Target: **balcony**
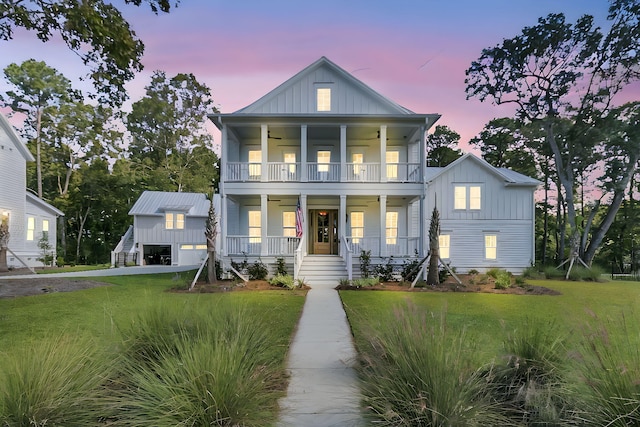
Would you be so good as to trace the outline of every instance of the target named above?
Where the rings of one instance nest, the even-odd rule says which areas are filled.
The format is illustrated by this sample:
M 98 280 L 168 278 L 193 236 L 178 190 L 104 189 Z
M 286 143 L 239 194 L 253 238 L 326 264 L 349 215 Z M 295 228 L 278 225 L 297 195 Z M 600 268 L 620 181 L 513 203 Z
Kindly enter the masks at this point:
M 303 170 L 301 163 L 269 162 L 267 166 L 266 181 L 271 182 L 369 182 L 374 183 L 383 182 L 382 170 L 383 168 L 381 163 L 318 163 L 310 162 L 306 163 L 306 169 Z M 262 181 L 262 163 L 236 162 L 227 162 L 225 182 L 251 182 Z M 398 182 L 421 183 L 420 163 L 387 163 L 385 170 L 386 182 Z

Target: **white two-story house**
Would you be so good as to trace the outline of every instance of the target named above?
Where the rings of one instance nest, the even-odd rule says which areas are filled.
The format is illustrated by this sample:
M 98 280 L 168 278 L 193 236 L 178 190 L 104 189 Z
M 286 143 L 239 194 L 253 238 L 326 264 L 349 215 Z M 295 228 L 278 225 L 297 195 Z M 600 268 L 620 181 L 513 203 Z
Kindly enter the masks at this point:
M 417 114 L 384 97 L 326 58 L 322 57 L 249 106 L 229 114 L 215 114 L 209 117 L 221 131 L 221 257 L 225 264 L 246 256 L 249 262 L 259 259 L 271 266 L 279 256 L 284 258 L 297 276 L 312 264 L 320 264 L 320 270 L 338 269 L 343 277 L 351 276 L 362 251 L 370 251 L 372 264 L 387 262 L 392 255 L 397 263 L 408 257 L 420 257 L 428 252 L 428 233 L 431 211 L 436 202 L 442 218 L 444 258 L 460 271 L 498 266 L 517 271 L 533 263 L 533 229 L 534 213 L 533 192 L 539 182 L 511 171 L 498 170 L 472 155 L 465 156 L 446 168 L 428 168 L 425 161 L 425 133 L 439 118 L 439 114 Z M 339 262 L 330 266 L 321 264 L 329 258 Z
M 27 147 L 4 115 L 0 114 L 0 221 L 8 221 L 10 237 L 8 244 L 7 264 L 9 268 L 36 267 L 41 267 L 46 254 L 54 263 L 56 258 L 56 234 L 57 218 L 65 214 L 28 191 L 26 185 L 26 164 L 34 159 Z

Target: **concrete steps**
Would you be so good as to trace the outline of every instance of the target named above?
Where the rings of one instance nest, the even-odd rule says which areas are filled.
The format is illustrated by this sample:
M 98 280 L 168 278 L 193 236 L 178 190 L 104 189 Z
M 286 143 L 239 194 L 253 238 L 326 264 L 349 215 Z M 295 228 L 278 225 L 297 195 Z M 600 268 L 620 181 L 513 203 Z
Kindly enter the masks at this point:
M 312 286 L 321 286 L 334 287 L 339 284 L 340 279 L 347 279 L 347 273 L 346 266 L 341 256 L 329 255 L 308 255 L 304 257 L 298 276 L 305 283 Z

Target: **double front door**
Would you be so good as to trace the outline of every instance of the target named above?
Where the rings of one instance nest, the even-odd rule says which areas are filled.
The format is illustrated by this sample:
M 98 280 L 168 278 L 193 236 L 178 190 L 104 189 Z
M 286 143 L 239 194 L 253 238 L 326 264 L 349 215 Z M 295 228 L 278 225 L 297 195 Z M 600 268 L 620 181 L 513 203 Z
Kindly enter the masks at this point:
M 338 210 L 320 209 L 318 210 L 309 210 L 310 224 L 311 246 L 311 253 L 316 254 L 337 255 L 339 250 L 338 217 Z

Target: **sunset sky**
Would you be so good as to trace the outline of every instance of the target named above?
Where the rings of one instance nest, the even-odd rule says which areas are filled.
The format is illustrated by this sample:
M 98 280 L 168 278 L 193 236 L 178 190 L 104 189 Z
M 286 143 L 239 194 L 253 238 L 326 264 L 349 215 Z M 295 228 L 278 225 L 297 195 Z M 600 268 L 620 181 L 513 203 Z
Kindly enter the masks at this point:
M 193 73 L 198 80 L 211 88 L 215 104 L 225 113 L 233 112 L 251 103 L 320 57 L 325 56 L 383 95 L 418 113 L 438 113 L 443 115 L 438 124 L 447 125 L 462 135 L 463 149 L 491 118 L 512 115 L 511 109 L 465 99 L 464 73 L 472 61 L 479 57 L 483 48 L 491 47 L 518 34 L 524 26 L 535 25 L 538 18 L 554 12 L 564 12 L 571 23 L 584 13 L 595 15 L 597 24 L 605 26 L 608 2 L 604 0 L 458 0 L 443 1 L 423 0 L 326 0 L 322 2 L 295 0 L 184 0 L 170 14 L 155 16 L 145 7 L 119 6 L 146 47 L 143 61 L 145 69 L 128 87 L 132 101 L 139 100 L 153 70 L 163 70 L 170 76 L 180 73 Z M 87 73 L 80 60 L 60 43 L 40 43 L 33 34 L 20 32 L 14 40 L 0 43 L 0 68 L 32 58 L 44 61 L 74 81 L 78 88 L 87 88 L 76 79 Z M 640 98 L 640 86 L 636 85 L 625 97 Z M 0 82 L 0 92 L 8 88 L 3 78 Z

